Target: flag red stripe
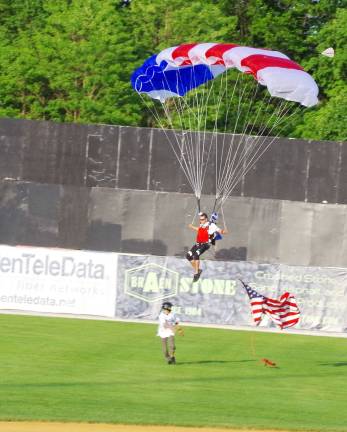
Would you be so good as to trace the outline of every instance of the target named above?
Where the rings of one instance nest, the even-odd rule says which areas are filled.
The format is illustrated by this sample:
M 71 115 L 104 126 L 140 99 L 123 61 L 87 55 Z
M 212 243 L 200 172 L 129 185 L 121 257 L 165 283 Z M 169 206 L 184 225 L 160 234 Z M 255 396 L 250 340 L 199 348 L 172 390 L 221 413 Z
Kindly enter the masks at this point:
M 265 297 L 259 294 L 250 287 L 241 281 L 245 288 L 250 299 L 253 319 L 256 324 L 260 324 L 263 314 L 267 315 L 282 329 L 295 325 L 299 322 L 300 312 L 296 302 L 295 297 L 288 292 L 285 292 L 278 300 Z

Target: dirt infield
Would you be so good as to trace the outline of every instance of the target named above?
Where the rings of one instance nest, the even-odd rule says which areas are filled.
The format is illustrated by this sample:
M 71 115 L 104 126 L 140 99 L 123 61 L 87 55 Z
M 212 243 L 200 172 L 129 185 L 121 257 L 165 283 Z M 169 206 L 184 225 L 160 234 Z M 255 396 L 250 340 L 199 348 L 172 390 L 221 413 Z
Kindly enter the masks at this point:
M 175 426 L 146 426 L 99 424 L 81 423 L 35 422 L 0 422 L 0 428 L 1 432 L 246 432 L 246 429 L 214 428 L 177 427 Z M 261 432 L 276 432 L 271 430 L 266 431 L 262 430 Z M 251 432 L 257 432 L 254 428 Z

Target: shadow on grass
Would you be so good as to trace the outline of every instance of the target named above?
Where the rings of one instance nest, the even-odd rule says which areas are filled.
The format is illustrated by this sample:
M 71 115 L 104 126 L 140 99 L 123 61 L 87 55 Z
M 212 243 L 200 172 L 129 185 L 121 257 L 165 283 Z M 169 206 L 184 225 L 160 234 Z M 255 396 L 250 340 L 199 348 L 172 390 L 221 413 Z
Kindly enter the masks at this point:
M 347 366 L 347 361 L 341 361 L 337 362 L 333 362 L 323 363 L 319 363 L 319 365 L 323 366 L 338 367 L 343 366 Z
M 197 364 L 220 364 L 235 363 L 239 363 L 254 362 L 257 360 L 252 360 L 254 359 L 250 360 L 203 360 L 197 361 L 179 362 L 175 365 L 177 366 L 182 365 L 187 365 L 192 364 L 190 365 Z

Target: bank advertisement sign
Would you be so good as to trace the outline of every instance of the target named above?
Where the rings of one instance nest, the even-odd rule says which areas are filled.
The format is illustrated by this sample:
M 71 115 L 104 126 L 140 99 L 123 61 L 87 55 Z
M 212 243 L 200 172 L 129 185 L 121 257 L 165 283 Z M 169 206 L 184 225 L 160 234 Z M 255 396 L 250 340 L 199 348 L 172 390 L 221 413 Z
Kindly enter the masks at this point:
M 239 326 L 254 325 L 251 317 L 248 297 L 241 283 L 240 279 L 265 296 L 277 298 L 286 291 L 295 295 L 301 312 L 300 323 L 294 327 L 297 329 L 347 332 L 347 270 L 335 268 L 305 267 L 245 262 L 202 261 L 201 266 L 203 272 L 199 281 L 192 283 L 192 269 L 189 263 L 183 258 L 119 255 L 118 272 L 116 316 L 120 318 L 153 320 L 157 319 L 162 302 L 166 300 L 175 304 L 174 310 L 183 322 L 235 325 Z M 273 327 L 274 324 L 265 318 L 260 326 Z
M 217 261 L 203 261 L 202 266 L 203 271 L 200 281 L 192 283 L 193 270 L 188 261 L 180 258 L 171 257 L 135 256 L 119 255 L 118 272 L 117 295 L 116 316 L 123 318 L 152 319 L 157 319 L 163 300 L 171 301 L 175 306 L 175 311 L 182 321 L 188 322 L 239 325 L 248 325 L 252 323 L 249 311 L 248 298 L 238 279 L 242 276 L 249 281 L 255 270 L 260 269 L 269 272 L 277 272 L 277 266 L 264 266 L 241 262 L 230 263 Z
M 0 246 L 0 309 L 8 309 L 55 313 L 83 314 L 113 317 L 116 297 L 117 253 L 105 253 L 59 249 Z

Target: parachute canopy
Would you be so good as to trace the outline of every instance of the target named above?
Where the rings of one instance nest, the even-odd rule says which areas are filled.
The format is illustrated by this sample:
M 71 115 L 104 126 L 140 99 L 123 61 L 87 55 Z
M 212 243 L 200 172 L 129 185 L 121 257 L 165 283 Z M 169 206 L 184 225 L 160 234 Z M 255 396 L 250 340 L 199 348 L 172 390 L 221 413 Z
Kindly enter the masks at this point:
M 152 98 L 165 102 L 166 98 L 183 96 L 191 90 L 217 77 L 228 69 L 235 68 L 244 73 L 253 75 L 256 80 L 267 88 L 271 96 L 299 103 L 304 106 L 309 107 L 318 104 L 318 87 L 314 80 L 301 66 L 279 51 L 241 46 L 233 44 L 201 43 L 199 44 L 185 44 L 166 49 L 146 60 L 143 65 L 134 72 L 131 79 L 133 88 L 139 93 L 145 93 Z

